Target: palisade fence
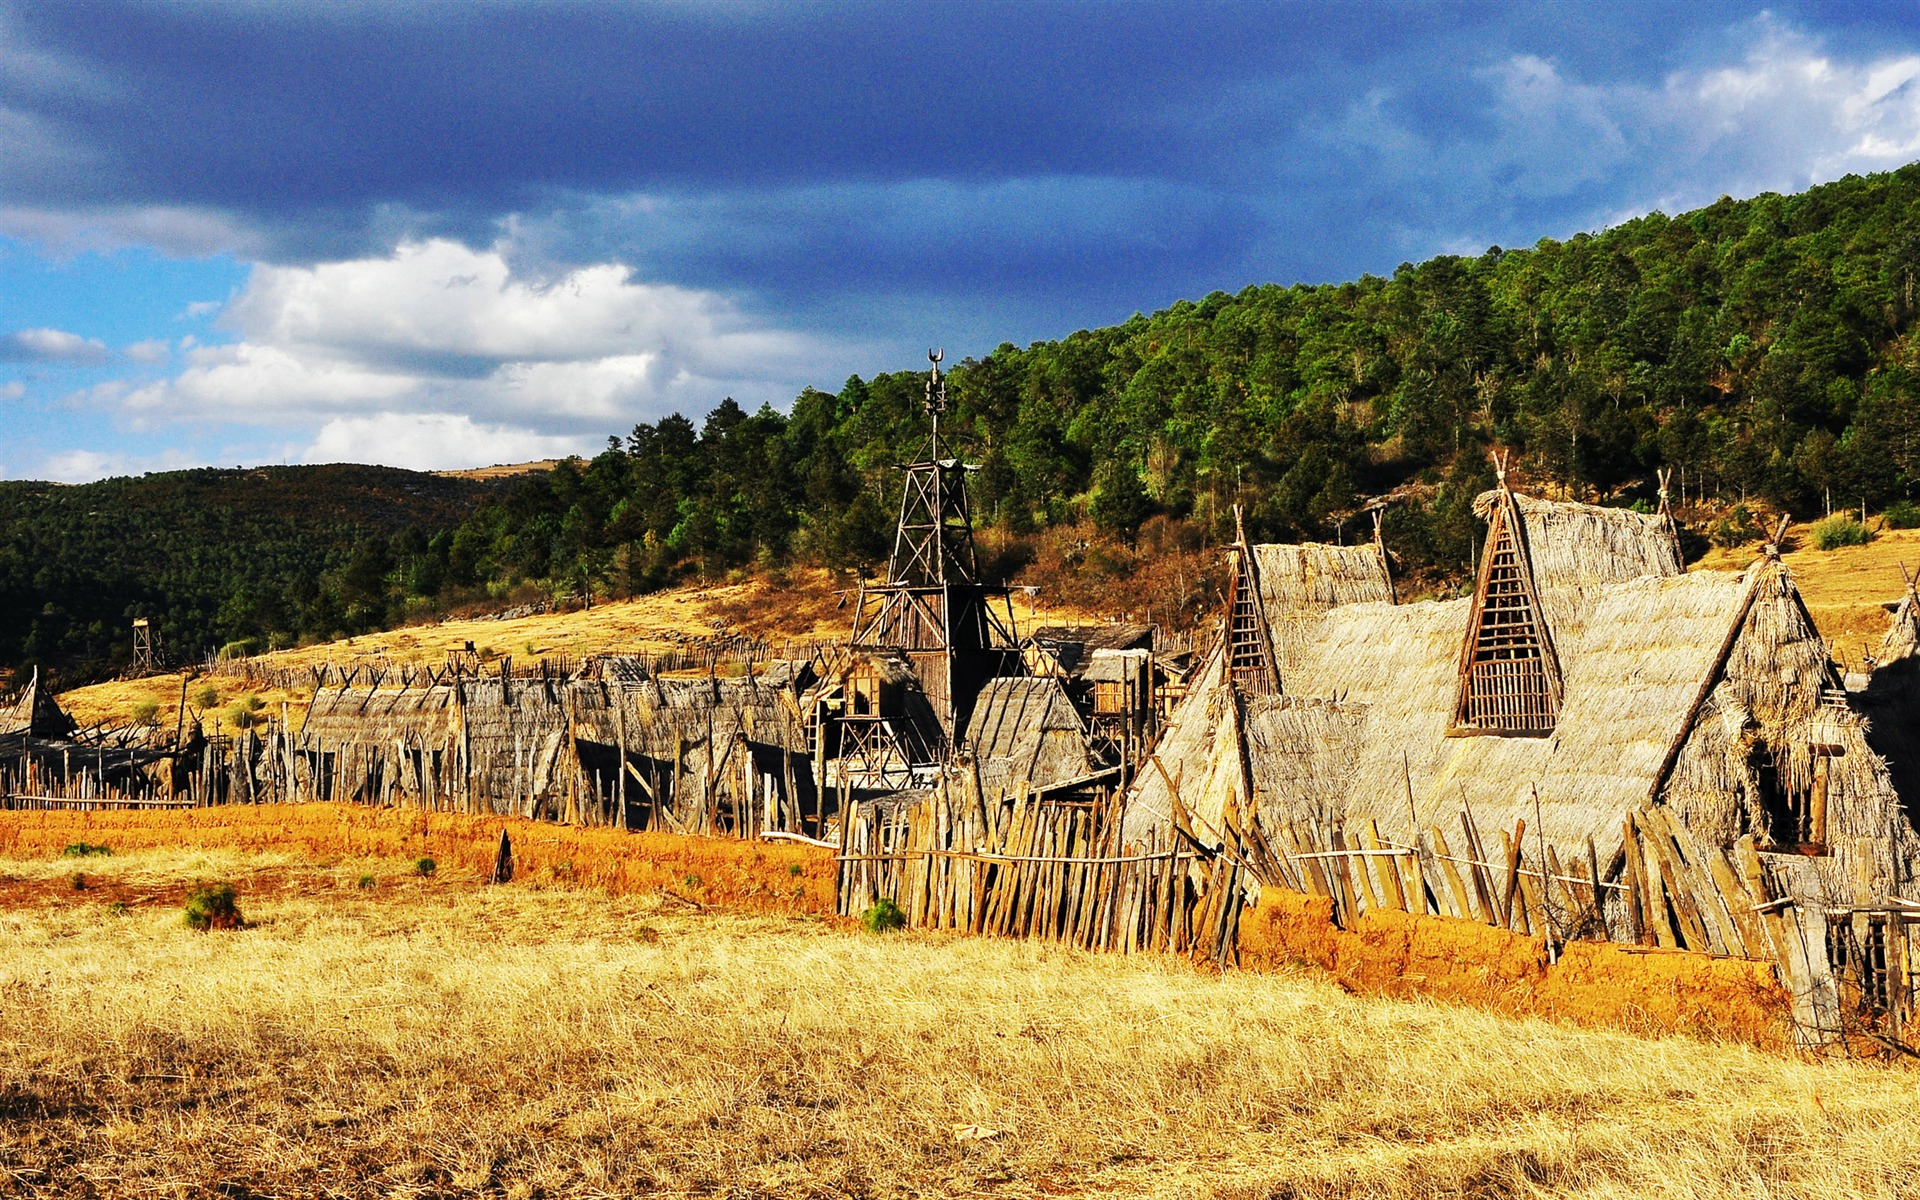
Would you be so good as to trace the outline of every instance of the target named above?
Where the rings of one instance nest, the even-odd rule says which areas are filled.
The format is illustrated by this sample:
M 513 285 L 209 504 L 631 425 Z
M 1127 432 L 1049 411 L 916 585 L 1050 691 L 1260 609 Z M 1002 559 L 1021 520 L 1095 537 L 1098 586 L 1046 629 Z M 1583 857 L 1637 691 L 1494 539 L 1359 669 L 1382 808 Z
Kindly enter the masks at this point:
M 859 803 L 842 822 L 837 902 L 841 914 L 860 915 L 884 899 L 897 907 L 909 926 L 1053 941 L 1095 950 L 1172 952 L 1229 965 L 1235 960 L 1239 911 L 1246 900 L 1239 865 L 1182 845 L 1121 848 L 1118 798 L 1089 803 L 1043 799 L 1028 795 L 985 802 L 975 788 Z
M 883 899 L 895 904 L 909 926 L 1056 941 L 1090 949 L 1167 951 L 1226 966 L 1234 964 L 1239 919 L 1259 888 L 1274 887 L 1329 899 L 1335 924 L 1349 929 L 1369 910 L 1455 918 L 1542 939 L 1551 960 L 1566 943 L 1583 940 L 1768 961 L 1791 994 L 1795 1036 L 1805 1046 L 1833 1045 L 1855 1037 L 1903 1048 L 1920 999 L 1920 909 L 1899 907 L 1833 909 L 1794 901 L 1792 890 L 1772 877 L 1749 834 L 1728 850 L 1701 848 L 1661 806 L 1648 806 L 1623 820 L 1622 847 L 1604 868 L 1590 838 L 1581 857 L 1569 862 L 1521 821 L 1488 837 L 1467 810 L 1459 813 L 1458 849 L 1438 825 L 1428 825 L 1410 845 L 1383 837 L 1376 819 L 1292 823 L 1269 830 L 1229 799 L 1217 830 L 1203 826 L 1175 798 L 1172 840 L 1122 844 L 1119 800 L 1089 804 L 1021 796 L 984 800 L 975 786 L 863 802 L 851 808 L 840 830 L 839 912 L 858 916 Z

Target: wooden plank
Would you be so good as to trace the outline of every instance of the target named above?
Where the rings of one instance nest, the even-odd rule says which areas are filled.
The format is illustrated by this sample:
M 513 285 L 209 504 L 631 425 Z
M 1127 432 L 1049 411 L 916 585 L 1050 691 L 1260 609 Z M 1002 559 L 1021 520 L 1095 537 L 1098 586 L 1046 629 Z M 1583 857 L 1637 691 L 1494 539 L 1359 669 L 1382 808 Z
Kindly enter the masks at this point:
M 1745 958 L 1770 958 L 1770 949 L 1764 928 L 1733 867 L 1724 854 L 1716 848 L 1708 851 L 1708 866 L 1722 904 L 1738 934 L 1739 944 L 1734 951 Z
M 1681 921 L 1688 948 L 1710 953 L 1725 953 L 1725 942 L 1717 939 L 1696 893 L 1696 883 L 1676 838 L 1668 814 L 1651 805 L 1643 814 L 1651 835 L 1649 840 L 1660 856 L 1663 879 L 1668 886 L 1675 910 Z
M 1497 905 L 1495 899 L 1496 894 L 1486 863 L 1487 857 L 1470 814 L 1464 810 L 1460 814 L 1463 836 L 1467 845 L 1468 868 L 1483 919 L 1490 925 L 1505 925 L 1504 909 Z
M 1400 873 L 1398 859 L 1374 859 L 1380 868 L 1380 874 L 1384 884 L 1383 898 L 1396 910 L 1406 912 L 1409 908 L 1404 881 Z M 1362 833 L 1366 848 L 1375 851 L 1385 850 L 1375 819 L 1370 817 L 1363 822 Z
M 1641 945 L 1654 945 L 1655 941 L 1644 874 L 1644 859 L 1635 824 L 1630 815 L 1622 821 L 1622 878 L 1628 887 L 1627 905 L 1628 933 L 1632 941 Z
M 1663 872 L 1656 837 L 1650 832 L 1643 831 L 1634 844 L 1639 854 L 1646 906 L 1646 921 L 1658 945 L 1665 948 L 1679 948 L 1680 937 L 1674 923 L 1673 908 L 1678 906 L 1670 903 L 1669 882 Z M 1636 830 L 1640 823 L 1636 820 Z
M 1429 832 L 1455 910 L 1452 915 L 1460 919 L 1472 920 L 1475 916 L 1467 888 L 1455 863 L 1453 854 L 1444 835 L 1437 825 L 1432 825 Z
M 1526 823 L 1522 819 L 1517 822 L 1514 832 L 1510 835 L 1504 830 L 1500 831 L 1505 863 L 1505 873 L 1499 906 L 1500 924 L 1510 929 L 1519 930 L 1514 918 L 1514 903 L 1520 883 L 1520 868 Z
M 1544 889 L 1533 873 L 1521 870 L 1525 863 L 1523 858 L 1516 866 L 1521 912 L 1517 913 L 1513 928 L 1515 932 L 1527 933 L 1535 937 L 1548 938 L 1552 933 L 1552 926 L 1545 908 Z M 1518 918 L 1524 916 L 1524 926 Z

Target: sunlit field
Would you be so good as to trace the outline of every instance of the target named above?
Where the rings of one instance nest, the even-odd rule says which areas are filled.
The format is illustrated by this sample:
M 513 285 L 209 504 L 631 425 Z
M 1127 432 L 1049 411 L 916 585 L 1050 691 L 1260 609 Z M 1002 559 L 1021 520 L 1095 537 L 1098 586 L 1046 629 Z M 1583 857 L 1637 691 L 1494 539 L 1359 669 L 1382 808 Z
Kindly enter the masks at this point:
M 467 1196 L 745 1195 L 1584 1196 L 1901 1196 L 1920 1181 L 1919 1076 L 1902 1069 L 1801 1063 L 1736 1046 L 1591 1032 L 1429 1004 L 1357 999 L 1307 975 L 1206 974 L 1163 956 L 1098 956 L 1036 944 L 909 934 L 873 936 L 812 918 L 733 915 L 667 895 L 611 897 L 596 891 L 478 884 L 454 871 L 421 878 L 412 862 L 371 860 L 312 865 L 281 857 L 159 851 L 0 863 L 0 1045 L 0 1190 L 81 1195 Z M 184 927 L 180 901 L 198 880 L 231 880 L 248 927 L 199 935 Z

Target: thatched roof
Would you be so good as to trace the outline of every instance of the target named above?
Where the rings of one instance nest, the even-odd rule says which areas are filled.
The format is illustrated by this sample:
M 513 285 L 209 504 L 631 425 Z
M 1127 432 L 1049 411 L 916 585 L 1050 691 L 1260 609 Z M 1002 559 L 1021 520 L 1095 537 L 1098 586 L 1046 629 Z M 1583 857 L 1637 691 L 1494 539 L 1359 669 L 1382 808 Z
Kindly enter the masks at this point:
M 1903 596 L 1893 607 L 1888 626 L 1876 655 L 1877 661 L 1883 665 L 1911 656 L 1920 645 L 1920 599 L 1910 587 Z
M 1711 572 L 1644 577 L 1582 588 L 1590 602 L 1556 631 L 1566 699 L 1550 737 L 1448 736 L 1458 695 L 1460 648 L 1470 600 L 1334 607 L 1301 629 L 1283 696 L 1249 702 L 1245 722 L 1248 768 L 1264 823 L 1373 817 L 1397 841 L 1435 824 L 1457 843 L 1463 809 L 1485 834 L 1524 819 L 1530 831 L 1583 856 L 1586 837 L 1610 856 L 1624 816 L 1658 795 L 1699 835 L 1728 841 L 1761 820 L 1744 806 L 1755 790 L 1745 775 L 1750 747 L 1770 734 L 1784 779 L 1804 770 L 1810 741 L 1858 743 L 1859 752 L 1837 761 L 1833 809 L 1855 828 L 1886 828 L 1892 796 L 1884 765 L 1864 747 L 1864 721 L 1821 704 L 1833 681 L 1825 650 L 1783 565 L 1762 561 L 1743 573 Z M 1180 707 L 1157 753 L 1201 824 L 1217 824 L 1225 798 L 1240 791 L 1229 692 L 1215 667 Z M 1135 789 L 1128 833 L 1136 835 L 1167 808 L 1164 785 L 1148 770 Z M 1807 732 L 1817 721 L 1829 730 L 1815 738 Z
M 977 758 L 984 786 L 990 792 L 1017 788 L 1025 784 L 1039 789 L 1087 776 L 1092 770 L 1085 727 L 1059 680 L 1044 678 L 997 678 L 989 681 L 979 695 L 967 726 L 967 744 Z
M 1155 628 L 1151 625 L 1115 622 L 1074 626 L 1044 626 L 1034 629 L 1030 635 L 1031 640 L 1038 643 L 1071 644 L 1079 646 L 1088 653 L 1102 649 L 1123 650 L 1152 648 Z
M 1290 615 L 1316 613 L 1347 604 L 1394 600 L 1386 564 L 1380 548 L 1370 542 L 1346 547 L 1310 542 L 1302 545 L 1261 544 L 1250 547 L 1258 580 L 1261 600 L 1269 620 L 1278 621 Z
M 1685 571 L 1674 523 L 1666 516 L 1572 502 L 1546 500 L 1515 493 L 1513 498 L 1522 517 L 1535 583 L 1557 639 L 1560 623 L 1577 618 L 1586 604 L 1585 593 L 1592 588 L 1645 575 L 1672 576 Z M 1496 490 L 1483 493 L 1474 501 L 1474 512 L 1486 520 L 1502 493 Z
M 58 704 L 51 692 L 42 685 L 37 667 L 27 686 L 8 709 L 0 711 L 0 735 L 17 734 L 35 738 L 52 739 L 63 738 L 77 729 L 77 724 Z

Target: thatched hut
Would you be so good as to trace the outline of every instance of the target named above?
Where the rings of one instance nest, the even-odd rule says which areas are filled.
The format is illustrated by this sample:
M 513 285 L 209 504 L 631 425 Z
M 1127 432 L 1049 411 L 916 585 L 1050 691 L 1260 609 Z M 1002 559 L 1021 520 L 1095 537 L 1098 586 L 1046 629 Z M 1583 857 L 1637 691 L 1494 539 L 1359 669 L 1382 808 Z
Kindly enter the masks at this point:
M 1248 796 L 1268 828 L 1303 822 L 1333 825 L 1368 817 L 1403 845 L 1431 826 L 1458 829 L 1462 812 L 1487 831 L 1518 823 L 1573 862 L 1587 859 L 1590 838 L 1599 861 L 1619 872 L 1624 818 L 1646 804 L 1662 805 L 1697 842 L 1719 847 L 1751 833 L 1798 895 L 1836 905 L 1881 901 L 1912 888 L 1920 847 L 1861 714 L 1853 710 L 1786 567 L 1769 556 L 1743 572 L 1683 572 L 1673 529 L 1666 517 L 1520 497 L 1501 489 L 1478 499 L 1490 530 L 1472 598 L 1394 606 L 1386 601 L 1285 603 L 1276 588 L 1260 589 L 1277 678 L 1270 692 L 1234 688 L 1222 661 L 1212 663 L 1181 709 L 1132 798 L 1128 830 L 1136 834 L 1167 817 L 1174 788 L 1201 828 L 1218 827 L 1228 798 Z M 1257 546 L 1249 556 L 1256 570 L 1307 558 Z
M 1007 795 L 1051 791 L 1068 784 L 1083 783 L 1096 769 L 1089 753 L 1088 730 L 1060 681 L 1052 677 L 992 679 L 982 690 L 967 726 L 966 743 L 978 764 L 982 787 L 987 793 Z
M 0 735 L 17 734 L 32 738 L 51 739 L 65 738 L 77 730 L 77 723 L 59 705 L 49 689 L 42 685 L 37 667 L 33 672 L 29 682 L 11 706 L 0 710 Z

